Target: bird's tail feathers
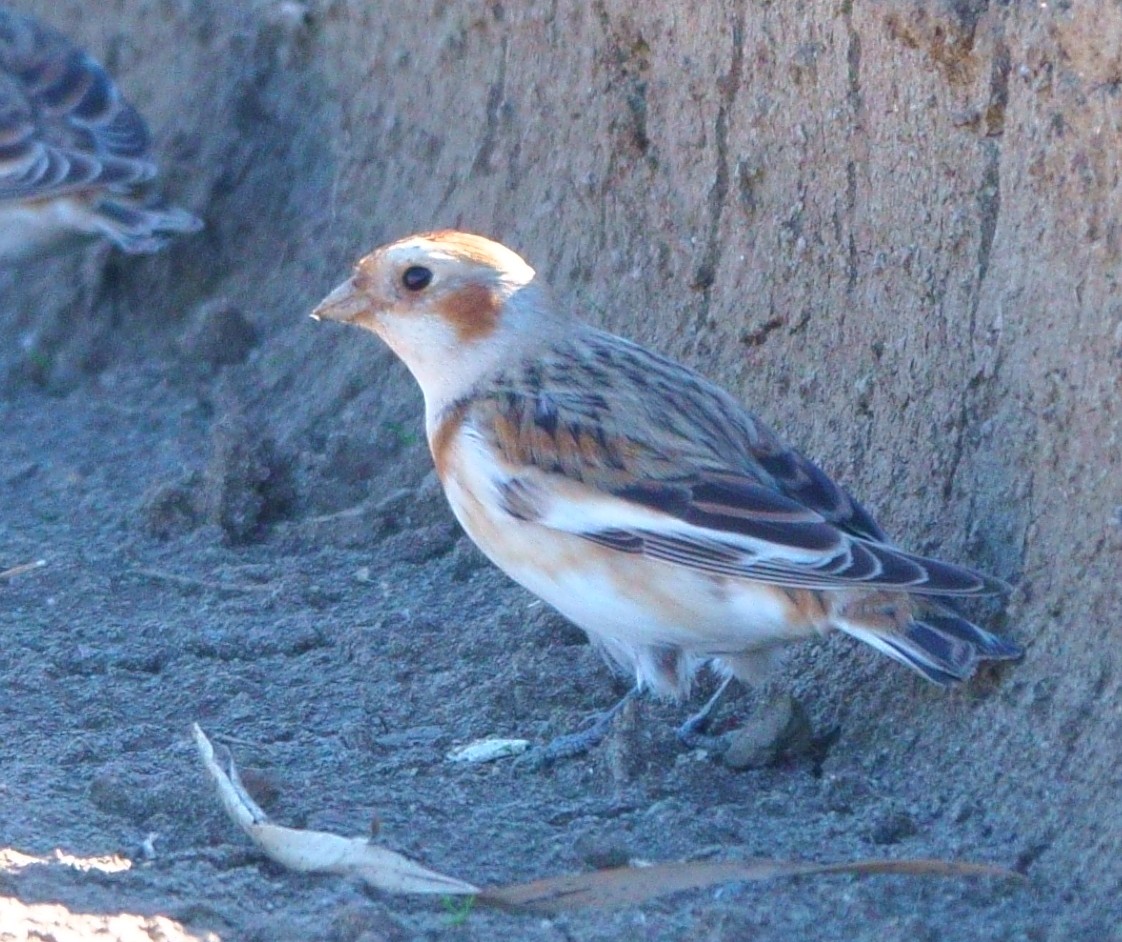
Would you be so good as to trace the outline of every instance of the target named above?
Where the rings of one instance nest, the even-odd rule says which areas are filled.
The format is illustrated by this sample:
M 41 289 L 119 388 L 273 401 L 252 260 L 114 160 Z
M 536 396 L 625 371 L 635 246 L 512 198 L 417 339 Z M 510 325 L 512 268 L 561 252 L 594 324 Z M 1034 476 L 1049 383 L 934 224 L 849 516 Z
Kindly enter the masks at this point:
M 939 609 L 913 614 L 903 626 L 885 626 L 838 619 L 839 628 L 919 673 L 931 682 L 944 686 L 964 681 L 970 677 L 980 660 L 1010 660 L 1022 657 L 1023 649 L 1011 641 L 993 635 L 954 613 Z
M 130 253 L 147 253 L 157 251 L 167 243 L 169 237 L 178 233 L 191 233 L 200 230 L 203 225 L 202 221 L 182 208 L 158 205 L 140 206 L 123 199 L 110 199 L 101 200 L 96 210 L 97 225 L 102 234 L 124 251 Z

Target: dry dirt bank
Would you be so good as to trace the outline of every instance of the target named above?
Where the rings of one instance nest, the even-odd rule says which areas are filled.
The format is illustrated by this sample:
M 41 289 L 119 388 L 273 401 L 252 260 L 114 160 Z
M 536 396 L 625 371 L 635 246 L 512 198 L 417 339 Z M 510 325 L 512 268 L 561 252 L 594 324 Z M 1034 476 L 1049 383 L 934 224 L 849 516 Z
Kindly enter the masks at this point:
M 13 5 L 48 18 L 105 60 L 154 125 L 173 197 L 207 218 L 208 230 L 149 260 L 93 252 L 9 275 L 0 302 L 0 568 L 43 557 L 46 567 L 0 582 L 0 845 L 28 854 L 127 855 L 135 866 L 114 875 L 45 863 L 3 871 L 0 896 L 65 908 L 18 911 L 59 933 L 115 913 L 170 916 L 184 928 L 115 924 L 107 938 L 219 936 L 225 939 L 532 938 L 1115 939 L 1120 885 L 1120 473 L 1122 12 L 1115 2 L 1057 3 L 540 3 L 152 0 L 27 0 Z M 867 500 L 902 543 L 983 567 L 1017 584 L 1002 625 L 1028 646 L 1026 661 L 948 695 L 842 640 L 795 653 L 786 674 L 821 726 L 840 725 L 841 737 L 824 761 L 742 774 L 682 753 L 670 733 L 678 711 L 648 704 L 593 758 L 540 774 L 449 766 L 442 758 L 450 744 L 488 733 L 546 738 L 616 695 L 604 670 L 576 635 L 488 567 L 457 532 L 430 479 L 413 386 L 376 342 L 310 323 L 305 314 L 362 251 L 389 237 L 449 224 L 489 233 L 516 247 L 588 318 L 680 357 L 726 384 Z M 960 855 L 1022 867 L 1028 887 L 849 880 L 691 894 L 636 911 L 539 921 L 472 913 L 463 924 L 437 906 L 376 898 L 331 880 L 304 881 L 264 865 L 213 807 L 187 735 L 192 719 L 251 744 L 239 748 L 279 820 L 354 832 L 376 815 L 387 843 L 476 881 L 524 878 L 629 857 Z

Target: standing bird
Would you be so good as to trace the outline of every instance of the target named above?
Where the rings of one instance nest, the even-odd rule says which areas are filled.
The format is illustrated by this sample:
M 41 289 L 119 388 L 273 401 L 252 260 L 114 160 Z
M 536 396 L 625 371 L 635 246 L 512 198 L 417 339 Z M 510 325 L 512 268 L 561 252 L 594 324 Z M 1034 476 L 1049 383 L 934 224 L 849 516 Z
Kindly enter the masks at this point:
M 198 231 L 203 223 L 184 209 L 168 207 L 148 197 L 146 185 L 156 174 L 146 123 L 98 63 L 54 29 L 0 5 L 0 262 L 21 261 L 57 250 L 92 237 L 104 237 L 128 253 L 156 252 L 172 234 Z
M 501 244 L 468 233 L 445 231 L 410 237 L 375 250 L 316 308 L 313 317 L 355 324 L 377 333 L 407 365 L 424 394 L 428 443 L 448 500 L 464 530 L 497 566 L 579 626 L 608 657 L 658 696 L 685 697 L 697 668 L 708 662 L 729 678 L 758 682 L 780 645 L 838 628 L 941 685 L 965 680 L 981 659 L 1016 659 L 1021 650 L 960 616 L 954 599 L 1003 592 L 1004 583 L 962 567 L 909 553 L 890 544 L 873 518 L 851 495 L 718 387 L 688 368 L 562 313 L 526 261 Z M 584 749 L 606 730 L 602 722 L 587 736 L 563 737 L 558 754 Z

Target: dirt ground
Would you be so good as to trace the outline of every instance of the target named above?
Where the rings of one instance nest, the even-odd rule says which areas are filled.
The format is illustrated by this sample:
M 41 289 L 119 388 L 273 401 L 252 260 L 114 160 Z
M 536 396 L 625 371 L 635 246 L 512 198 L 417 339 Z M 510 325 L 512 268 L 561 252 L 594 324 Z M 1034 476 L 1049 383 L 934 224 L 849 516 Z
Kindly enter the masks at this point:
M 168 196 L 206 218 L 207 229 L 148 259 L 93 249 L 0 275 L 0 571 L 42 559 L 43 565 L 0 580 L 0 939 L 408 940 L 413 939 L 1097 940 L 1122 938 L 1119 522 L 1122 205 L 1122 15 L 1115 4 L 858 3 L 589 5 L 168 0 L 30 0 L 12 5 L 47 18 L 105 60 L 153 124 Z M 547 741 L 624 692 L 579 634 L 492 568 L 456 528 L 430 469 L 417 391 L 378 341 L 306 317 L 361 253 L 387 238 L 452 224 L 507 240 L 590 319 L 687 361 L 725 384 L 861 495 L 902 544 L 988 569 L 1016 585 L 1007 608 L 979 614 L 1027 646 L 1026 659 L 943 692 L 843 637 L 795 650 L 779 678 L 837 738 L 826 753 L 741 772 L 674 739 L 686 707 L 641 702 L 592 755 L 543 770 L 447 762 L 449 748 L 487 734 Z M 691 892 L 628 910 L 533 919 L 377 894 L 344 879 L 291 875 L 264 861 L 219 810 L 189 736 L 192 721 L 231 744 L 251 789 L 276 822 L 377 838 L 437 869 L 481 884 L 514 881 L 642 859 L 942 857 L 988 861 L 1021 870 L 1027 882 L 832 878 Z M 721 713 L 724 726 L 745 722 L 757 700 L 743 691 Z

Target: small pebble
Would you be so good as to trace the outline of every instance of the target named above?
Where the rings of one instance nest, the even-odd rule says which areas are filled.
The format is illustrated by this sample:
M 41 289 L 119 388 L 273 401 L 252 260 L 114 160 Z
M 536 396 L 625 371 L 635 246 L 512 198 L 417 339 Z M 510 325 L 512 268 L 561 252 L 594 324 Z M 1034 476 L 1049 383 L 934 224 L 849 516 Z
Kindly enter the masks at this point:
M 495 739 L 480 739 L 451 750 L 446 755 L 447 760 L 453 762 L 476 763 L 483 763 L 516 756 L 523 754 L 529 749 L 530 744 L 528 740 L 522 739 Z
M 873 825 L 869 834 L 871 842 L 878 845 L 890 845 L 895 844 L 915 835 L 918 831 L 918 827 L 913 819 L 907 813 L 894 811 L 881 816 Z
M 722 758 L 727 767 L 739 770 L 763 768 L 774 764 L 785 756 L 807 751 L 813 740 L 810 723 L 802 706 L 790 696 L 782 696 L 760 709 L 747 724 L 729 734 L 728 747 Z

